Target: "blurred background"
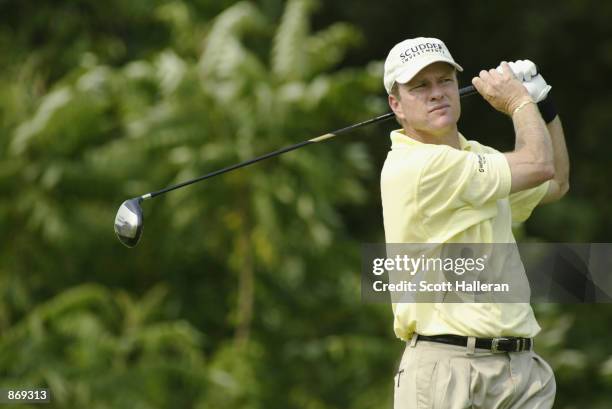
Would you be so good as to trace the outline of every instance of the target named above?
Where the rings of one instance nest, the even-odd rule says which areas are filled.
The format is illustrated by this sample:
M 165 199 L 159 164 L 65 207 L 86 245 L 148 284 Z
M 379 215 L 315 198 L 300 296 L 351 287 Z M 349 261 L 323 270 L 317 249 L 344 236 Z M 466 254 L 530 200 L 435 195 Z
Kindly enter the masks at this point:
M 564 124 L 572 164 L 570 193 L 561 202 L 539 208 L 525 225 L 516 225 L 517 241 L 611 242 L 612 228 L 610 173 L 612 33 L 612 2 L 577 0 L 526 2 L 429 1 L 348 1 L 112 0 L 0 0 L 0 343 L 0 387 L 49 387 L 53 394 L 52 408 L 391 408 L 394 375 L 404 344 L 393 336 L 391 306 L 360 303 L 360 244 L 384 241 L 378 177 L 395 123 L 380 124 L 183 189 L 143 205 L 147 227 L 138 248 L 128 250 L 115 239 L 112 224 L 121 201 L 388 111 L 382 80 L 382 63 L 390 47 L 403 39 L 422 35 L 442 38 L 465 70 L 460 81 L 465 86 L 480 69 L 496 67 L 501 60 L 532 59 L 550 85 Z M 535 347 L 554 367 L 558 385 L 556 408 L 612 408 L 612 305 L 534 305 L 542 330 Z M 460 128 L 466 136 L 501 149 L 510 149 L 514 142 L 511 123 L 477 96 L 464 100 Z

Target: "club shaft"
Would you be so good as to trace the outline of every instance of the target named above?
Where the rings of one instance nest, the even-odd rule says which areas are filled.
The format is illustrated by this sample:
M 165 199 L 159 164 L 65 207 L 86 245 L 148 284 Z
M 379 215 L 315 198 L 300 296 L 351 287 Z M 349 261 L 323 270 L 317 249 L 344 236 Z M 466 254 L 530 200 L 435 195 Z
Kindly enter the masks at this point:
M 290 151 L 295 150 L 308 145 L 326 140 L 361 127 L 393 118 L 395 113 L 390 112 L 371 119 L 345 127 L 323 135 L 285 147 L 240 163 L 235 164 L 212 172 L 207 174 L 184 182 L 167 187 L 163 189 L 140 196 L 141 199 L 146 200 L 172 191 L 230 171 L 247 166 L 266 159 L 283 154 Z M 459 89 L 460 98 L 478 93 L 472 85 Z
M 171 191 L 221 174 L 243 167 L 250 165 L 259 161 L 267 159 L 302 147 L 316 142 L 312 140 L 307 140 L 280 149 L 254 158 L 249 160 L 226 167 L 196 178 L 174 185 L 168 187 L 158 191 L 147 194 L 142 196 L 143 199 L 148 199 Z

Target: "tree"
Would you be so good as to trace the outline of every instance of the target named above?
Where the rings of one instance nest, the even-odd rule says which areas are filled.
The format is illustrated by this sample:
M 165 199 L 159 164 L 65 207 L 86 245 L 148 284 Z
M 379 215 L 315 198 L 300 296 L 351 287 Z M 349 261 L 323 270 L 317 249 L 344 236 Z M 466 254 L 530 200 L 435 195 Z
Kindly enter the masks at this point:
M 343 207 L 358 208 L 373 192 L 365 192 L 361 183 L 373 173 L 362 143 L 339 141 L 288 154 L 145 204 L 146 231 L 137 250 L 126 250 L 112 237 L 111 223 L 120 201 L 277 148 L 379 113 L 383 108 L 382 101 L 369 95 L 379 88 L 380 72 L 370 69 L 333 70 L 348 49 L 360 40 L 357 30 L 341 22 L 312 34 L 307 26 L 314 3 L 302 0 L 289 1 L 276 28 L 252 3 L 237 3 L 202 27 L 185 3 L 163 3 L 151 12 L 164 15 L 169 46 L 121 64 L 91 50 L 81 55 L 80 64 L 46 85 L 43 95 L 9 122 L 3 151 L 1 189 L 15 201 L 0 205 L 4 241 L 0 266 L 9 285 L 3 303 L 3 334 L 10 334 L 36 320 L 52 295 L 61 300 L 84 291 L 80 283 L 90 283 L 109 310 L 119 287 L 122 301 L 138 297 L 161 283 L 169 289 L 160 325 L 168 330 L 164 340 L 184 339 L 196 360 L 177 373 L 165 353 L 143 354 L 126 360 L 124 373 L 110 370 L 100 385 L 94 374 L 116 355 L 122 336 L 112 324 L 130 318 L 127 310 L 105 319 L 79 303 L 65 308 L 66 314 L 46 316 L 44 323 L 59 330 L 46 331 L 31 360 L 16 362 L 2 377 L 12 383 L 47 383 L 60 398 L 58 405 L 76 402 L 89 406 L 165 405 L 178 381 L 185 392 L 186 407 L 268 407 L 303 406 L 322 407 L 366 407 L 380 401 L 380 390 L 388 397 L 390 363 L 396 353 L 379 334 L 390 335 L 390 309 L 361 306 L 359 300 L 359 254 L 339 211 Z M 38 362 L 52 362 L 54 378 L 35 377 Z M 165 367 L 150 379 L 137 375 L 156 362 Z M 197 38 L 184 41 L 186 33 L 205 33 L 202 51 Z M 133 337 L 147 337 L 147 327 L 136 328 Z M 22 330 L 13 340 L 25 339 L 32 333 Z M 15 92 L 27 95 L 27 87 L 17 87 Z M 129 378 L 115 393 L 110 388 Z M 7 351 L 21 350 L 17 340 Z M 202 387 L 201 394 L 194 394 L 194 384 Z M 103 388 L 113 397 L 101 397 Z

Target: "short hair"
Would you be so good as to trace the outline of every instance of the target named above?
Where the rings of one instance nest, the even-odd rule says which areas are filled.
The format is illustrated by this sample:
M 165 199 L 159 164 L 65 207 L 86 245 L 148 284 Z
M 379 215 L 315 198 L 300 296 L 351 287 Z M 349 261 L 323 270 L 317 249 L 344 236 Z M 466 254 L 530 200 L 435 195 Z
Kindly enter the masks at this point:
M 391 89 L 390 94 L 391 95 L 392 95 L 397 99 L 399 100 L 400 99 L 399 86 L 397 82 L 394 82 Z

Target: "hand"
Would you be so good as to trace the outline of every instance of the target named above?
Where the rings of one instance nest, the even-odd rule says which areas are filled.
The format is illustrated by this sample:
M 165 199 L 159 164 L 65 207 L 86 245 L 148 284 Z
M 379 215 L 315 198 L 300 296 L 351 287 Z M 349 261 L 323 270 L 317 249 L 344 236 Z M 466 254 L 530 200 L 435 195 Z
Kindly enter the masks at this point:
M 527 89 L 532 99 L 537 103 L 544 100 L 546 98 L 552 87 L 546 83 L 542 75 L 538 74 L 534 77 L 532 77 L 528 82 L 523 82 L 523 86 Z
M 546 98 L 551 88 L 546 82 L 540 74 L 538 74 L 536 65 L 531 60 L 517 60 L 508 64 L 517 78 L 524 83 L 523 84 L 529 93 L 534 102 L 538 103 Z M 498 72 L 502 73 L 501 64 L 496 68 Z
M 514 75 L 510 67 L 505 61 L 501 65 L 502 71 L 501 75 L 495 68 L 488 71 L 482 70 L 479 75 L 471 80 L 477 90 L 493 107 L 501 112 L 511 116 L 514 111 L 523 101 L 532 99 L 527 90 L 522 84 Z
M 535 76 L 538 74 L 537 67 L 532 61 L 528 60 L 516 60 L 518 61 L 509 62 L 508 64 L 517 79 L 522 82 L 526 82 L 531 80 Z M 502 63 L 496 68 L 501 75 L 502 72 Z

